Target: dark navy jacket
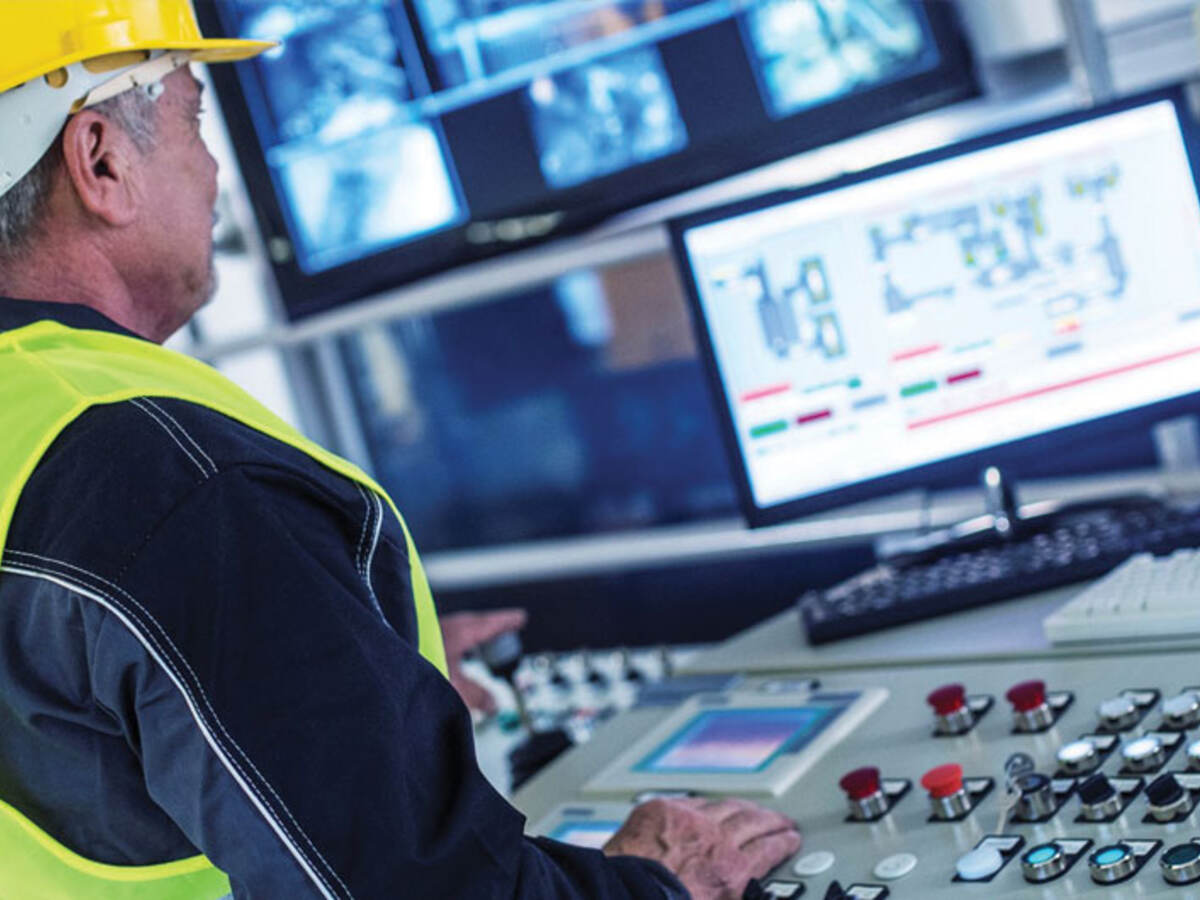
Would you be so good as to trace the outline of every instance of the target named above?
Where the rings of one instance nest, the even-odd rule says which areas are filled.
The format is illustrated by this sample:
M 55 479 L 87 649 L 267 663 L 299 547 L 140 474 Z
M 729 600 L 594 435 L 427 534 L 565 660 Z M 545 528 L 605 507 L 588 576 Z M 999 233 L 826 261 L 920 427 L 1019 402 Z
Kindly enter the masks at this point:
M 230 876 L 236 898 L 639 898 L 686 897 L 674 878 L 654 864 L 522 836 L 523 818 L 490 787 L 475 764 L 470 717 L 449 683 L 418 654 L 404 534 L 377 498 L 296 451 L 209 410 L 178 401 L 141 399 L 89 410 L 58 437 L 21 495 L 0 566 L 0 795 L 64 845 L 89 858 L 113 864 L 150 864 L 204 853 Z M 76 327 L 126 332 L 88 308 L 0 299 L 0 332 L 49 317 Z

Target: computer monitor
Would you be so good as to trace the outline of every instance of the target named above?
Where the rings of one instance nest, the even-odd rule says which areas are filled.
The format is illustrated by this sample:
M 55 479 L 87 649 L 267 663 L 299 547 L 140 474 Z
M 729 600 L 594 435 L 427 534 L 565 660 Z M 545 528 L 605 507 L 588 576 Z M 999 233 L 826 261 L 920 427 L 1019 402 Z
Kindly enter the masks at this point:
M 216 0 L 197 5 L 206 32 L 281 41 L 258 59 L 211 71 L 287 309 L 294 319 L 449 266 L 581 228 L 615 212 L 973 94 L 970 61 L 951 5 L 939 0 L 604 0 L 586 3 L 542 0 Z
M 1020 473 L 1023 464 L 1061 451 L 1067 440 L 1094 440 L 1197 408 L 1200 383 L 1200 209 L 1196 179 L 1196 126 L 1181 90 L 1145 95 L 939 150 L 809 188 L 714 209 L 672 223 L 672 235 L 732 458 L 745 514 L 751 525 L 764 525 L 909 488 L 963 483 L 994 463 Z

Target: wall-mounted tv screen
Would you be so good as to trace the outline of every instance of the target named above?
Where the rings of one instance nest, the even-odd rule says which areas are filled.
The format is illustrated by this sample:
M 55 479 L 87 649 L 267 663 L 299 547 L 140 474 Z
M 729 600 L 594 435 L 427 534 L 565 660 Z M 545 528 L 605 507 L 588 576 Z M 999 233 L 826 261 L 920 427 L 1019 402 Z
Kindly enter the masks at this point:
M 584 227 L 619 211 L 971 95 L 974 89 L 967 53 L 951 5 L 937 0 L 336 0 L 213 0 L 198 7 L 209 33 L 277 40 L 279 47 L 254 60 L 212 72 L 289 314 L 295 319 L 465 261 Z

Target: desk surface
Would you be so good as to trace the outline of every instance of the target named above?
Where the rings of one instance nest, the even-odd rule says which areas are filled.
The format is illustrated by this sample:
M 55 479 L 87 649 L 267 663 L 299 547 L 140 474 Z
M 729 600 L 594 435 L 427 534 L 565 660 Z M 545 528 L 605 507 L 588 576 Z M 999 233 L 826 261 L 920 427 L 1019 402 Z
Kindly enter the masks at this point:
M 1198 648 L 1200 636 L 1171 641 L 1135 642 L 1107 645 L 1090 644 L 1051 646 L 1042 632 L 1042 619 L 1084 589 L 1086 583 L 1035 594 L 814 647 L 806 643 L 797 612 L 789 609 L 715 647 L 690 657 L 683 668 L 688 674 L 730 672 L 766 673 L 775 672 L 814 672 L 860 668 L 924 665 L 957 661 L 1002 661 L 1020 658 L 1060 658 Z

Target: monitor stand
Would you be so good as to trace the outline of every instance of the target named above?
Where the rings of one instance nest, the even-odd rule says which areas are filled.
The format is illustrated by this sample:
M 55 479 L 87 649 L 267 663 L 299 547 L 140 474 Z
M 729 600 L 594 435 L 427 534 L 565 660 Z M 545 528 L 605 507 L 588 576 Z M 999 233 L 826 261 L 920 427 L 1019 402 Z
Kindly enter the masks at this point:
M 1164 498 L 1150 491 L 1104 495 L 1081 501 L 1048 500 L 1018 505 L 1016 498 L 1016 483 L 997 467 L 989 466 L 980 474 L 986 507 L 985 513 L 947 526 L 918 534 L 887 537 L 875 543 L 878 562 L 897 568 L 926 563 L 949 554 L 967 552 L 1017 539 L 1034 532 L 1051 530 L 1064 518 L 1121 509 L 1162 507 Z

